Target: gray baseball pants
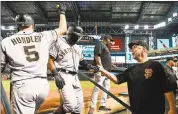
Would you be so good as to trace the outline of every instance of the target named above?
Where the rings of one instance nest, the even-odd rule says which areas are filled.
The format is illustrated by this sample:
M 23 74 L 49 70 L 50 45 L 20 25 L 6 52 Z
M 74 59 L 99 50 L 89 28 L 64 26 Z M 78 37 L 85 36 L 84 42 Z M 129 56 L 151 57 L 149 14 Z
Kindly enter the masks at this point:
M 102 86 L 108 91 L 109 91 L 110 87 L 110 80 L 103 76 L 101 76 L 101 72 L 98 72 L 94 74 L 95 80 L 96 82 Z M 95 85 L 91 96 L 91 102 L 90 107 L 95 108 L 98 96 L 99 90 L 100 89 L 96 86 Z M 102 95 L 100 101 L 100 106 L 106 106 L 107 94 L 107 92 L 106 94 L 103 90 L 102 93 Z
M 81 85 L 77 74 L 75 75 L 74 75 L 67 73 L 63 72 L 59 72 L 61 76 L 65 80 L 65 84 L 63 88 L 60 90 L 59 91 L 61 95 L 61 99 L 63 108 L 66 113 L 70 113 L 72 112 L 77 113 L 81 113 L 82 110 L 84 105 L 83 100 L 83 94 Z
M 37 78 L 30 78 L 32 79 L 28 79 L 15 82 L 13 83 L 12 81 L 12 96 L 11 105 L 13 114 L 34 114 L 35 112 L 41 105 L 47 96 L 49 92 L 49 85 L 47 79 Z

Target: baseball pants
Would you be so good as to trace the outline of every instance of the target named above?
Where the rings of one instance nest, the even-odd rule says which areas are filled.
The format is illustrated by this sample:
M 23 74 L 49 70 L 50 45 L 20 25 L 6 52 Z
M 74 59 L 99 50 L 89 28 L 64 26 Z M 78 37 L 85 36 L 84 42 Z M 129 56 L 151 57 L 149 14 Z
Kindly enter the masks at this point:
M 13 114 L 34 114 L 35 112 L 41 105 L 47 96 L 49 92 L 49 85 L 47 79 L 37 78 L 30 78 L 32 79 L 23 80 L 12 83 L 12 96 L 11 105 Z
M 101 72 L 98 72 L 94 74 L 95 80 L 96 82 L 102 86 L 108 91 L 109 91 L 110 87 L 110 80 L 107 78 L 103 76 L 101 76 Z M 99 90 L 100 89 L 96 86 L 95 85 L 91 96 L 91 106 L 89 107 L 95 108 L 98 96 Z M 100 101 L 100 106 L 106 106 L 107 94 L 107 92 L 106 94 L 103 90 L 102 93 L 102 95 Z
M 84 105 L 83 100 L 83 95 L 82 88 L 80 84 L 80 82 L 78 78 L 78 77 L 77 73 L 76 75 L 68 74 L 70 73 L 59 72 L 61 76 L 65 80 L 65 84 L 63 88 L 60 90 L 59 91 L 61 95 L 62 104 L 63 108 L 66 113 L 72 113 L 70 112 L 77 113 L 81 113 L 82 110 Z

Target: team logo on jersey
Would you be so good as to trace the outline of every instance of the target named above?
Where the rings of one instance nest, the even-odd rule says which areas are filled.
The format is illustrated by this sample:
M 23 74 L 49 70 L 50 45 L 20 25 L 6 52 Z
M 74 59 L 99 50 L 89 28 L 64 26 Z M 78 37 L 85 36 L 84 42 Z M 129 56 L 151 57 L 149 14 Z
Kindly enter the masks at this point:
M 152 77 L 153 70 L 151 69 L 145 69 L 145 74 L 144 75 L 146 78 L 147 79 L 151 77 Z

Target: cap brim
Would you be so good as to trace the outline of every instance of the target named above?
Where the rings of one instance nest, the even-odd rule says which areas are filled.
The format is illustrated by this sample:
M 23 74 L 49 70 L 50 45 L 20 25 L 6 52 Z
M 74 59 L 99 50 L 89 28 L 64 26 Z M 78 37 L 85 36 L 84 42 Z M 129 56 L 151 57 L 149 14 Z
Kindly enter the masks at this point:
M 110 41 L 114 41 L 114 39 L 110 39 Z
M 136 43 L 129 43 L 128 46 L 131 50 L 133 46 L 134 45 L 139 45 Z
M 176 59 L 177 60 L 172 60 L 175 62 L 177 62 L 178 60 Z

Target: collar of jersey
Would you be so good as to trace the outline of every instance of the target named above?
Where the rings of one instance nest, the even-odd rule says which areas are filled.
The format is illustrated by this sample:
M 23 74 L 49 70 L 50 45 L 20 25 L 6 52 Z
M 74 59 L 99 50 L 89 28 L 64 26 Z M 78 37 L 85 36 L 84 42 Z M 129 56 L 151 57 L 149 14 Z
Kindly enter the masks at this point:
M 20 31 L 16 34 L 29 34 L 33 33 L 33 31 Z

